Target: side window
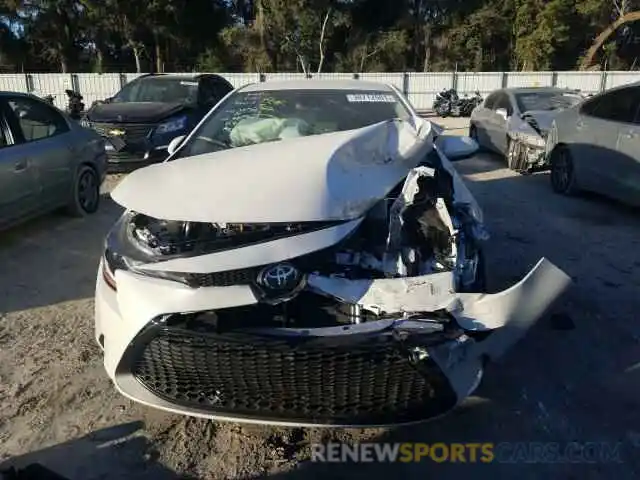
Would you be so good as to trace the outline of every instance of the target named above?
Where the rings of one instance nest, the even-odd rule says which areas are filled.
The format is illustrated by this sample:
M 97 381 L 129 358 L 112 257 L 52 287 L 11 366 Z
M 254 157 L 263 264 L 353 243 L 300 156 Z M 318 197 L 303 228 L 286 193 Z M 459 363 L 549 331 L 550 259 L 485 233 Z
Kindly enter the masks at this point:
M 593 98 L 585 101 L 580 108 L 580 113 L 584 115 L 593 116 L 594 112 L 598 107 L 599 102 L 600 103 L 602 96 L 597 96 Z
M 583 114 L 598 118 L 617 122 L 634 123 L 640 102 L 640 87 L 630 87 L 620 89 L 601 95 L 593 105 L 585 105 L 582 109 Z
M 484 103 L 484 107 L 488 109 L 492 109 L 499 94 L 497 93 L 491 93 L 486 99 Z
M 492 110 L 496 110 L 501 108 L 506 110 L 509 117 L 513 114 L 513 107 L 509 98 L 507 94 L 503 93 L 502 92 L 496 100 Z
M 199 88 L 199 101 L 204 104 L 211 107 L 217 103 L 221 98 L 227 94 L 230 90 L 226 84 L 210 78 L 206 78 L 201 80 Z
M 33 99 L 20 97 L 22 98 L 17 98 L 9 99 L 7 103 L 13 112 L 20 127 L 25 141 L 28 142 L 35 141 L 55 136 L 69 131 L 69 127 L 63 117 L 54 109 L 42 102 Z

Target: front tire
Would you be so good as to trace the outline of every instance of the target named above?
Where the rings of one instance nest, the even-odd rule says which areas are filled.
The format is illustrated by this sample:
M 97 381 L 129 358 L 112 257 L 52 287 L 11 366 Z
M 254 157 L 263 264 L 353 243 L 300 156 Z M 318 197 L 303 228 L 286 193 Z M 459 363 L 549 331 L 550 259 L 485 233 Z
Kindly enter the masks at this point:
M 74 183 L 72 196 L 66 209 L 70 215 L 76 217 L 83 217 L 95 213 L 98 209 L 100 202 L 100 183 L 96 170 L 86 164 L 79 167 Z
M 575 171 L 573 159 L 569 150 L 565 147 L 556 147 L 552 152 L 550 158 L 550 176 L 551 186 L 554 192 L 564 195 L 569 196 L 575 195 L 578 191 L 575 175 Z

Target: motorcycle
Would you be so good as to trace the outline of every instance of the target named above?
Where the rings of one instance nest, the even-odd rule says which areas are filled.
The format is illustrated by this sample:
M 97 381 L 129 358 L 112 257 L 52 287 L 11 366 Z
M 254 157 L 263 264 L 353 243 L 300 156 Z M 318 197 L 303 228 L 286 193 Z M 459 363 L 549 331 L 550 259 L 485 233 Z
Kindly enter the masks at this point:
M 67 114 L 72 118 L 76 120 L 80 120 L 83 118 L 85 111 L 85 105 L 82 101 L 84 97 L 79 93 L 69 89 L 66 89 L 65 92 L 68 98 L 68 101 L 66 109 Z
M 445 89 L 436 95 L 433 106 L 433 109 L 437 115 L 441 117 L 454 116 L 459 116 L 459 98 L 456 90 L 452 88 L 453 89 Z
M 470 116 L 473 109 L 484 100 L 477 90 L 471 98 L 467 95 L 461 99 L 455 89 L 446 89 L 437 94 L 434 102 L 433 109 L 438 116 L 443 117 L 466 117 Z
M 483 99 L 479 92 L 480 91 L 475 91 L 473 96 L 469 97 L 465 95 L 465 96 L 461 101 L 462 105 L 461 110 L 461 116 L 469 117 L 474 109 L 483 102 Z

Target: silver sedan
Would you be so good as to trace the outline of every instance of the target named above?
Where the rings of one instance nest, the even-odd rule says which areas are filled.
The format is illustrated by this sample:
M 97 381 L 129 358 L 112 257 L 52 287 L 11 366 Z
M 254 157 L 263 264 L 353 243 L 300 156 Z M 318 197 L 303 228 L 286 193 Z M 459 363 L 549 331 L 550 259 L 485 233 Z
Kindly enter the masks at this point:
M 640 206 L 640 82 L 606 91 L 587 100 L 573 108 L 565 110 L 556 118 L 549 134 L 546 151 L 551 167 L 551 186 L 558 193 L 570 195 L 583 190 L 592 191 L 615 198 L 631 205 Z
M 546 162 L 544 151 L 545 140 L 554 118 L 561 111 L 581 101 L 583 97 L 577 91 L 552 87 L 536 87 L 534 88 L 509 88 L 497 90 L 488 96 L 471 114 L 469 135 L 482 147 L 505 156 L 509 167 L 514 170 L 525 171 L 544 166 Z
M 53 106 L 33 95 L 9 92 L 0 92 L 0 230 L 32 217 L 65 206 L 71 215 L 80 216 L 93 213 L 98 209 L 100 197 L 100 186 L 105 176 L 106 164 L 104 142 L 96 133 L 79 125 Z

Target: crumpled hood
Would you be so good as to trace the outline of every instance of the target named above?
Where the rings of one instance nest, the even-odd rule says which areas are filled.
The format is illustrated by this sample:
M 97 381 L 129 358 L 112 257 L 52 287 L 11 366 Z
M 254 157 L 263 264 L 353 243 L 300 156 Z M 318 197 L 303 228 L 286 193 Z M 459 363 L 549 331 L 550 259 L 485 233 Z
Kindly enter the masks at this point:
M 531 118 L 537 123 L 538 127 L 543 133 L 548 132 L 551 128 L 553 121 L 562 110 L 531 110 L 522 114 L 526 122 L 527 117 Z
M 185 104 L 181 103 L 139 102 L 117 102 L 113 103 L 103 103 L 94 105 L 88 112 L 87 115 L 90 121 L 99 122 L 138 123 L 154 123 L 162 120 L 186 108 Z
M 355 130 L 282 140 L 179 159 L 143 168 L 130 174 L 112 191 L 112 199 L 126 208 L 156 218 L 180 221 L 245 223 L 297 222 L 352 219 L 361 216 L 376 202 L 382 198 L 413 169 L 433 146 L 431 125 L 427 122 L 422 123 L 418 132 L 409 122 L 390 120 Z

